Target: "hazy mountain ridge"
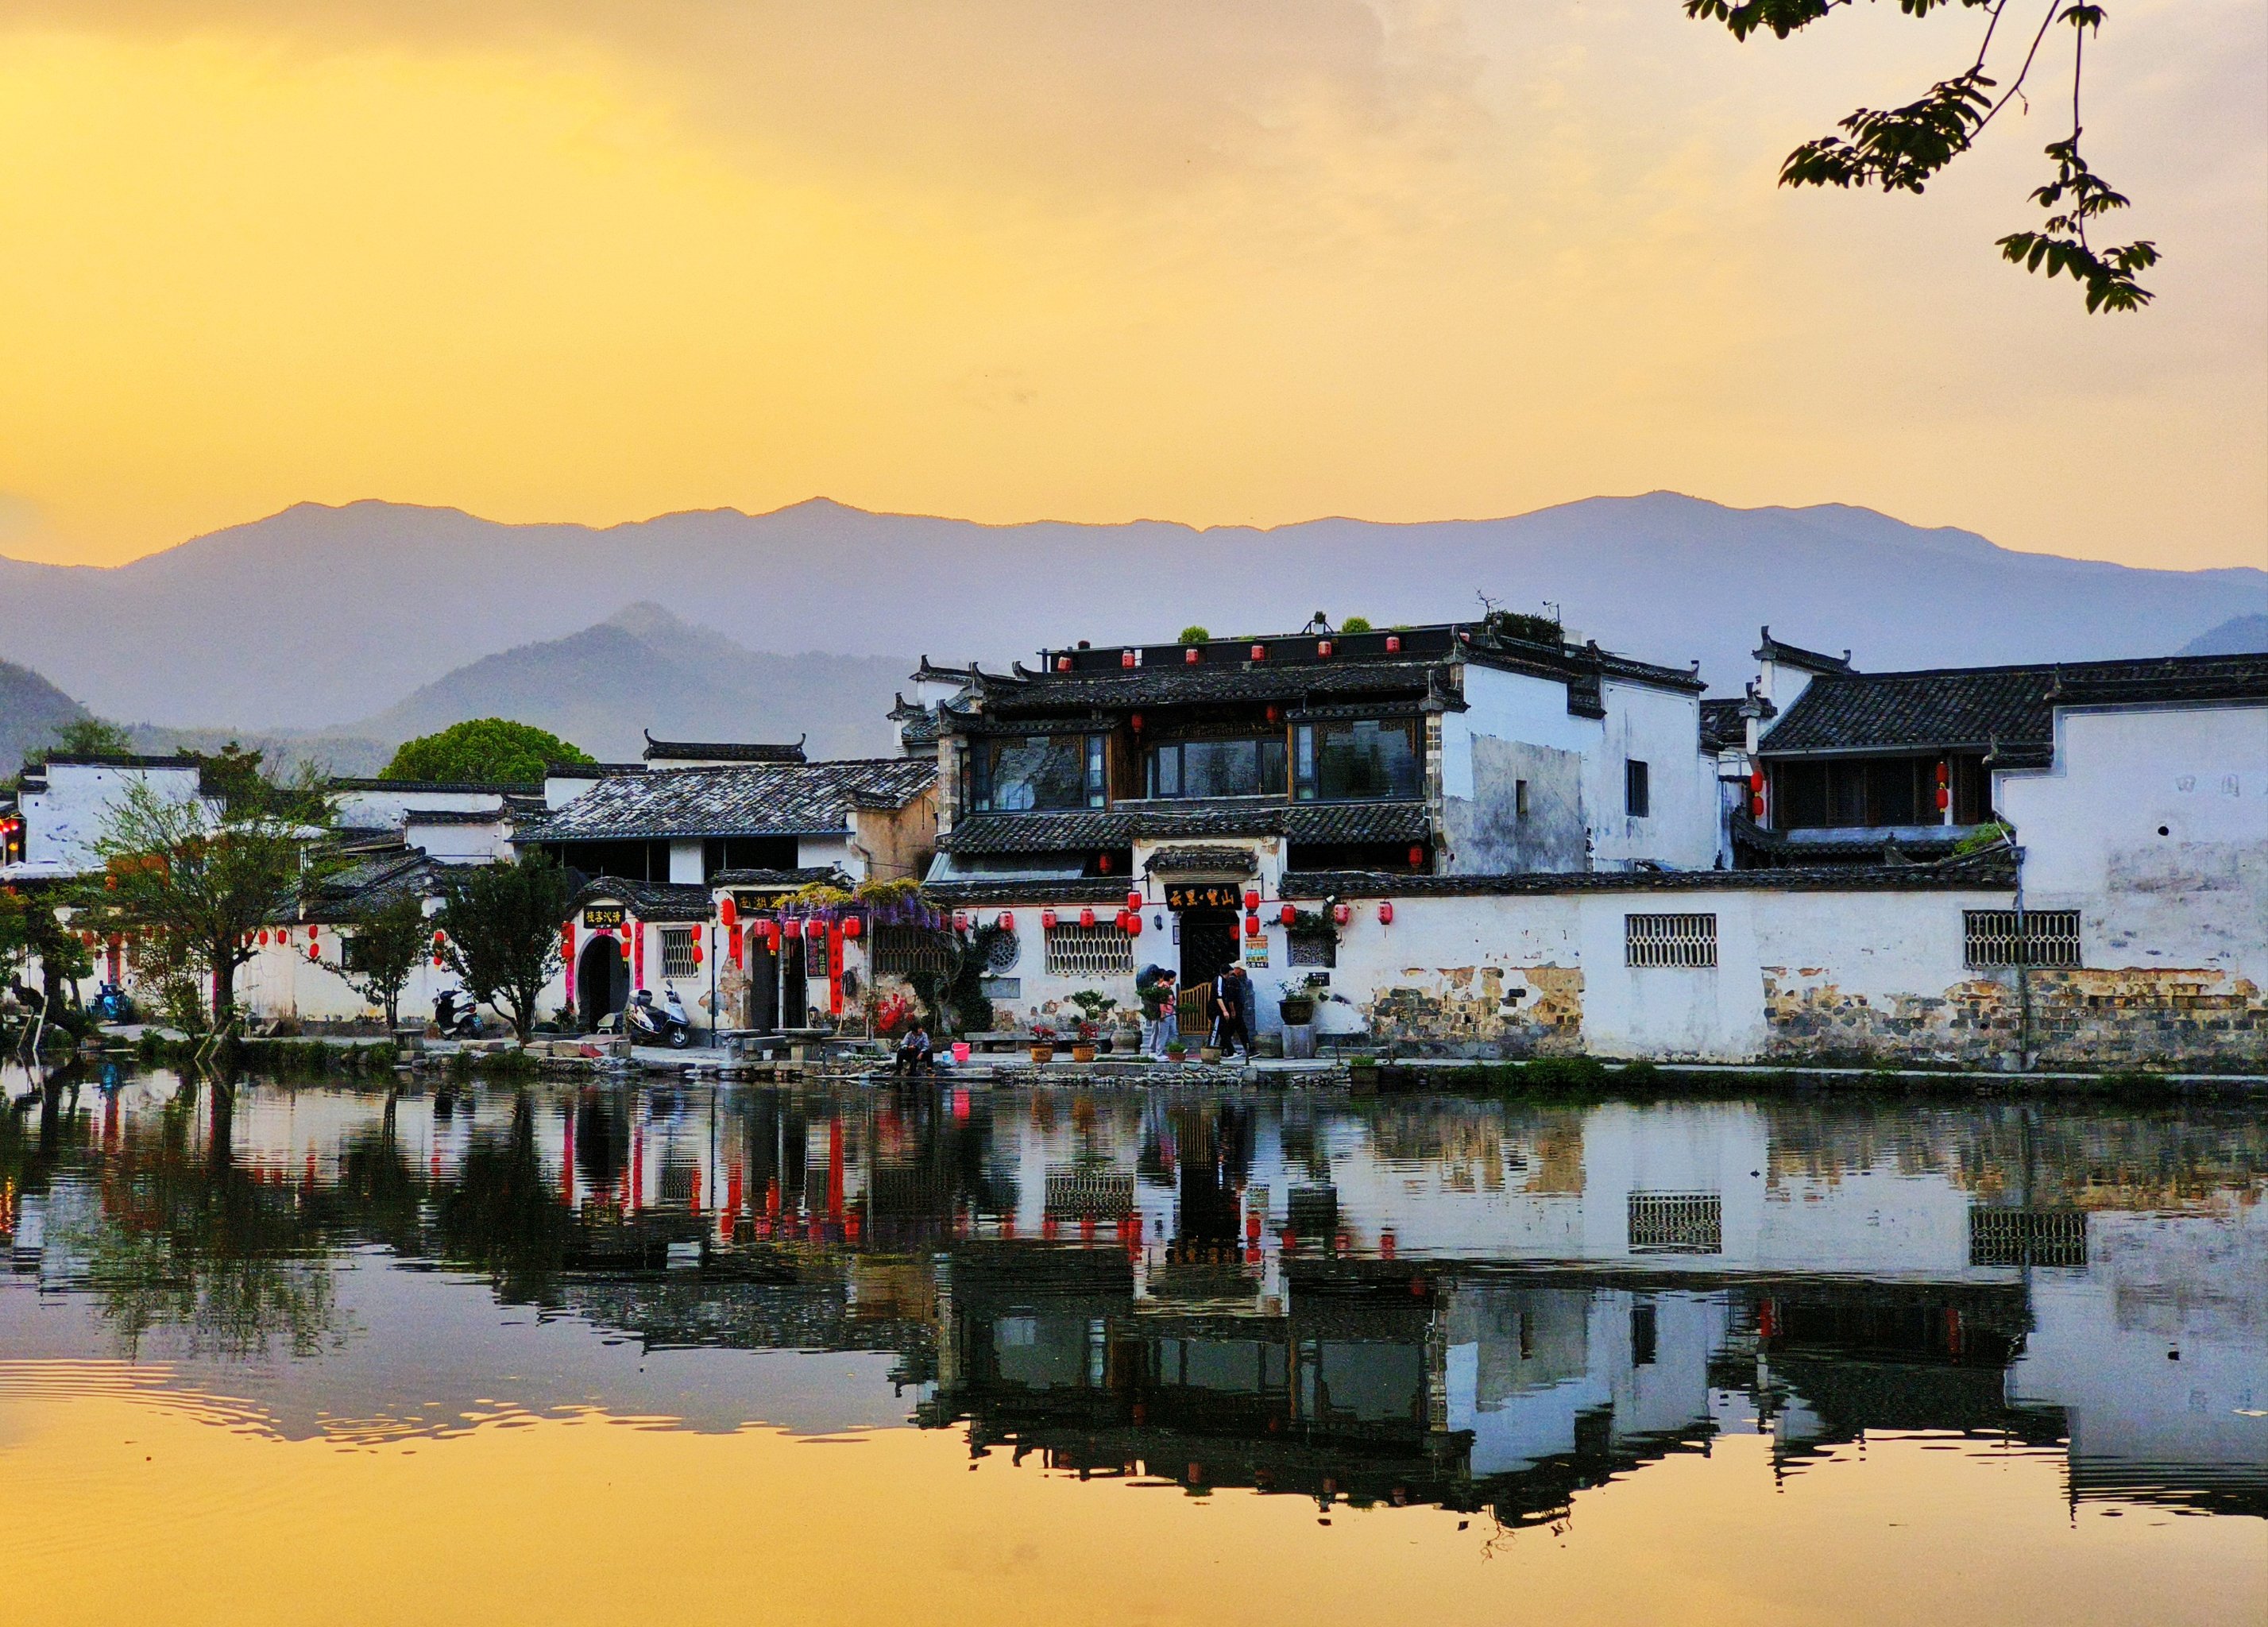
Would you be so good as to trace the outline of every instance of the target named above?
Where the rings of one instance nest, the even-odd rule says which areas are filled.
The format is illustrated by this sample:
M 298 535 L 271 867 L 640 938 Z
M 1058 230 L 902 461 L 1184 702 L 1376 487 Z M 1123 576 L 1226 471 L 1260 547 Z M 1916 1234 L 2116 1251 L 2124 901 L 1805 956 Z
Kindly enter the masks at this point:
M 34 670 L 0 659 L 0 778 L 15 775 L 27 752 L 49 746 L 57 729 L 90 716 L 86 709 Z
M 1589 500 L 1509 519 L 1390 525 L 1334 518 L 1265 530 L 1157 523 L 998 525 L 867 512 L 820 499 L 757 517 L 727 510 L 674 514 L 611 527 L 499 525 L 451 510 L 363 502 L 335 509 L 306 504 L 111 571 L 0 561 L 0 645 L 107 713 L 180 724 L 221 716 L 265 730 L 326 728 L 512 647 L 570 639 L 626 602 L 644 600 L 748 652 L 821 649 L 909 666 L 917 654 L 1003 663 L 1049 642 L 1167 637 L 1193 620 L 1224 633 L 1296 627 L 1314 609 L 1407 622 L 1474 615 L 1476 589 L 1515 609 L 1557 603 L 1571 628 L 1635 656 L 1675 666 L 1697 658 L 1718 692 L 1738 690 L 1760 622 L 1791 641 L 1842 650 L 1867 669 L 2165 653 L 2235 615 L 2268 612 L 2268 572 L 2246 569 L 2174 573 L 2007 551 L 1967 531 L 1918 528 L 1870 511 L 1839 505 L 1742 510 L 1660 493 Z
M 2268 615 L 2250 615 L 2235 617 L 2188 641 L 2176 653 L 2186 656 L 2209 656 L 2268 652 Z

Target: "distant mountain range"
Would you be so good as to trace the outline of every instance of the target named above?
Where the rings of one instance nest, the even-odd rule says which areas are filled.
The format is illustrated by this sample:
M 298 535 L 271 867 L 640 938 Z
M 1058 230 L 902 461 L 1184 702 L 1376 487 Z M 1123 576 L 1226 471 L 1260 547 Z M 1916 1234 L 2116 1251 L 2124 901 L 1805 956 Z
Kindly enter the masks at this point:
M 2268 653 L 2268 615 L 2249 615 L 2233 618 L 2189 641 L 2176 653 L 2185 656 L 2202 656 Z
M 336 509 L 306 504 L 114 569 L 0 562 L 0 653 L 38 670 L 99 713 L 181 728 L 227 719 L 241 731 L 326 730 L 346 718 L 391 729 L 508 693 L 563 718 L 593 703 L 602 681 L 746 733 L 814 726 L 814 746 L 864 680 L 800 650 L 875 659 L 901 676 L 918 655 L 1004 664 L 1045 644 L 1169 637 L 1190 622 L 1225 635 L 1296 628 L 1314 610 L 1410 622 L 1476 615 L 1479 591 L 1514 610 L 1556 605 L 1570 628 L 1628 654 L 1676 666 L 1697 659 L 1717 691 L 1738 692 L 1760 622 L 1791 641 L 1854 654 L 1863 668 L 2161 654 L 2237 616 L 2268 615 L 2268 572 L 2248 569 L 2175 573 L 2008 551 L 1962 530 L 1918 528 L 1866 510 L 1841 506 L 1744 510 L 1660 493 L 1588 500 L 1511 519 L 1395 525 L 1331 519 L 1264 530 L 1167 524 L 1007 526 L 867 512 L 819 500 L 757 517 L 728 511 L 676 514 L 615 527 L 499 525 L 451 510 L 364 502 Z M 593 638 L 615 610 L 642 602 L 733 641 L 756 666 L 663 642 L 672 674 L 647 679 L 627 648 Z M 628 743 L 591 711 L 593 750 Z M 735 710 L 751 684 L 779 703 L 759 713 Z
M 0 779 L 14 775 L 26 751 L 50 745 L 56 730 L 89 716 L 87 710 L 34 671 L 24 666 L 0 659 Z

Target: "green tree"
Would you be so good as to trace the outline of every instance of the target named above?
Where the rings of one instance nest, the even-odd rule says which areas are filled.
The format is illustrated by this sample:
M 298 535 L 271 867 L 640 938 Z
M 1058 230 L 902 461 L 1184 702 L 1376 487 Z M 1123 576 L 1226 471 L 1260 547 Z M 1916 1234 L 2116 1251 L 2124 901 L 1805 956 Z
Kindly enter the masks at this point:
M 1341 629 L 1342 633 L 1349 635 L 1365 633 L 1373 630 L 1373 624 L 1367 617 L 1355 615 L 1345 619 Z
M 1917 18 L 1956 8 L 1985 12 L 1984 27 L 1969 64 L 1904 106 L 1884 109 L 1859 108 L 1838 122 L 1842 132 L 1806 142 L 1783 160 L 1780 184 L 1923 192 L 1928 181 L 1972 145 L 2005 106 L 2020 99 L 2051 30 L 2059 22 L 2072 28 L 2070 133 L 2045 146 L 2056 178 L 2030 195 L 2039 207 L 2052 211 L 2037 230 L 2014 232 L 1998 239 L 2005 259 L 2034 272 L 2069 276 L 2083 288 L 2088 311 L 2137 311 L 2154 297 L 2135 278 L 2161 258 L 2148 239 L 2096 250 L 2088 228 L 2130 202 L 2092 172 L 2080 152 L 2080 98 L 2087 41 L 2097 34 L 2107 13 L 2101 4 L 2043 0 L 2036 30 L 1998 40 L 2006 58 L 2022 52 L 2005 88 L 1987 70 L 2008 0 L 1898 0 L 1900 11 Z M 1851 0 L 1682 0 L 1688 17 L 1722 23 L 1740 40 L 1762 31 L 1782 40 L 1848 5 Z
M 1178 642 L 1184 644 L 1200 644 L 1209 642 L 1211 637 L 1208 629 L 1199 624 L 1191 624 L 1182 629 L 1178 637 Z
M 91 924 L 135 934 L 138 958 L 180 973 L 210 991 L 211 1019 L 219 1028 L 234 1014 L 234 972 L 253 955 L 252 939 L 264 925 L 295 913 L 301 888 L 320 866 L 313 853 L 332 820 L 320 783 L 311 769 L 281 778 L 261 772 L 258 753 L 235 753 L 220 758 L 221 774 L 205 795 L 169 799 L 137 781 L 115 805 L 94 846 L 106 863 L 102 877 L 81 889 L 78 901 Z
M 26 752 L 22 766 L 24 772 L 40 769 L 52 755 L 125 755 L 133 753 L 131 739 L 122 726 L 89 716 L 71 720 L 55 727 L 49 745 Z M 0 782 L 0 789 L 13 787 L 20 784 L 20 773 Z
M 551 764 L 591 762 L 594 759 L 578 747 L 538 727 L 502 718 L 490 718 L 460 722 L 439 732 L 405 742 L 397 749 L 383 774 L 387 778 L 431 782 L 525 784 L 541 781 Z
M 561 926 L 568 913 L 571 887 L 565 872 L 549 856 L 538 851 L 525 854 L 514 864 L 456 867 L 445 880 L 444 904 L 434 924 L 446 936 L 443 953 L 472 998 L 506 1013 L 523 1043 L 533 1030 L 538 997 L 546 984 L 562 968 Z
M 340 945 L 340 961 L 321 962 L 324 968 L 337 975 L 364 999 L 381 1007 L 389 1030 L 399 1026 L 399 998 L 426 950 L 429 932 L 421 896 L 407 892 L 362 912 L 347 923 L 352 937 Z

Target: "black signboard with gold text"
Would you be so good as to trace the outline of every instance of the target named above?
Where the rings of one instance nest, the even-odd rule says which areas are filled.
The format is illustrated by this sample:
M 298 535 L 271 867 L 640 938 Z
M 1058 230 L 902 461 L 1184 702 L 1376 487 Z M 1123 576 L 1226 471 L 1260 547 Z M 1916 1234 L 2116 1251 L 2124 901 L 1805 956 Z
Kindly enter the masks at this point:
M 583 924 L 588 930 L 610 930 L 622 925 L 626 918 L 625 906 L 620 905 L 594 905 L 586 906 L 583 913 Z
M 1237 909 L 1242 907 L 1243 889 L 1232 883 L 1212 882 L 1166 887 L 1165 890 L 1167 908 L 1176 910 L 1197 909 Z

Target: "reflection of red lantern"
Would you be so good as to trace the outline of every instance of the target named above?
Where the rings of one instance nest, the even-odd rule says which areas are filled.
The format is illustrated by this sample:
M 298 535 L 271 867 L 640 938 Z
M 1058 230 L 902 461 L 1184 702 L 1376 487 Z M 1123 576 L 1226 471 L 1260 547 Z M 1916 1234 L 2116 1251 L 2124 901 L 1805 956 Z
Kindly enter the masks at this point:
M 1014 917 L 1012 911 L 1002 911 L 998 918 L 998 926 L 1004 931 L 1012 932 L 1014 929 Z
M 857 940 L 861 937 L 863 931 L 861 917 L 850 917 L 843 921 L 842 928 L 843 937 L 847 939 Z
M 1095 915 L 1093 908 L 1085 908 L 1080 911 L 1079 924 L 1084 928 L 1091 928 L 1095 923 Z
M 1285 926 L 1289 927 L 1295 922 L 1297 912 L 1295 906 L 1288 902 L 1281 905 L 1279 912 L 1279 919 Z
M 316 939 L 319 933 L 319 924 L 310 923 L 307 928 L 308 935 L 311 942 Z
M 1395 909 L 1391 901 L 1381 902 L 1379 908 L 1379 919 L 1382 924 L 1391 924 L 1395 917 Z
M 1257 910 L 1261 902 L 1261 894 L 1257 889 L 1248 889 L 1244 893 L 1243 903 L 1248 912 Z
M 1057 913 L 1051 909 L 1042 910 L 1041 918 L 1043 930 L 1053 931 L 1057 924 Z
M 1351 922 L 1352 911 L 1350 903 L 1339 902 L 1332 906 L 1331 915 L 1335 924 L 1343 926 Z
M 1247 914 L 1244 922 L 1244 936 L 1248 939 L 1256 939 L 1260 937 L 1262 931 L 1261 920 L 1256 914 Z
M 721 899 L 718 908 L 718 917 L 721 924 L 729 929 L 737 925 L 739 918 L 737 903 L 734 896 L 728 893 Z

